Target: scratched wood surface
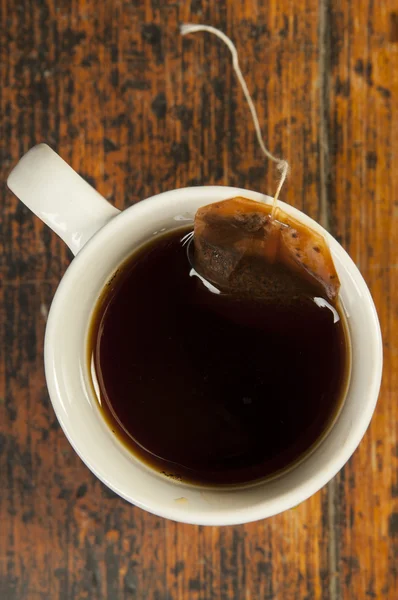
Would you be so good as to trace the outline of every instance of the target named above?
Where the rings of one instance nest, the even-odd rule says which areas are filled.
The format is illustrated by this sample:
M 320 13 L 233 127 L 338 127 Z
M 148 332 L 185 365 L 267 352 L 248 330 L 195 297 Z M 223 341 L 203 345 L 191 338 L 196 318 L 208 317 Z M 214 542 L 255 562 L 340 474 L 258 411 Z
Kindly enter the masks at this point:
M 398 598 L 398 403 L 398 286 L 397 281 L 398 229 L 398 9 L 395 0 L 301 0 L 183 0 L 179 2 L 154 0 L 13 0 L 0 0 L 0 410 L 0 600 L 266 600 L 353 600 Z M 236 185 L 270 193 L 275 189 L 276 171 L 265 163 L 257 145 L 244 100 L 232 73 L 229 52 L 215 38 L 200 34 L 182 39 L 177 28 L 184 20 L 215 25 L 234 38 L 269 146 L 293 164 L 283 198 L 325 224 L 350 252 L 370 285 L 380 316 L 384 336 L 385 364 L 382 392 L 373 422 L 358 451 L 332 483 L 299 507 L 269 520 L 239 527 L 205 528 L 167 522 L 126 504 L 95 479 L 72 450 L 57 423 L 47 395 L 43 370 L 43 339 L 48 309 L 57 284 L 72 258 L 66 247 L 6 190 L 5 179 L 15 161 L 36 142 L 46 141 L 119 209 L 157 192 L 187 185 L 212 184 Z

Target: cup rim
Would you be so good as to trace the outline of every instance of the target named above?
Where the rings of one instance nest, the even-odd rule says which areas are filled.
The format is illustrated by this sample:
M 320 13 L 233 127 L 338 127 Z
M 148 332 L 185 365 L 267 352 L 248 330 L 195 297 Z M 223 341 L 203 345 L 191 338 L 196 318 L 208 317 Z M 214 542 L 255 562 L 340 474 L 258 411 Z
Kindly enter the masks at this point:
M 359 286 L 366 308 L 374 351 L 373 355 L 374 369 L 368 394 L 368 398 L 361 413 L 353 426 L 354 431 L 339 452 L 325 461 L 326 467 L 314 473 L 293 490 L 289 490 L 270 506 L 267 499 L 255 506 L 248 505 L 240 510 L 216 507 L 211 513 L 190 515 L 176 507 L 173 511 L 163 508 L 161 502 L 155 505 L 137 500 L 114 485 L 111 477 L 104 475 L 95 460 L 84 452 L 83 445 L 76 437 L 70 426 L 63 417 L 64 408 L 56 375 L 58 367 L 54 353 L 54 349 L 59 336 L 58 322 L 63 309 L 64 299 L 70 291 L 69 284 L 75 273 L 92 254 L 95 248 L 100 248 L 105 237 L 116 231 L 127 215 L 157 211 L 156 204 L 163 200 L 169 200 L 189 194 L 198 198 L 208 196 L 209 202 L 240 195 L 270 202 L 272 198 L 249 190 L 225 186 L 200 186 L 182 188 L 157 194 L 139 203 L 132 205 L 117 215 L 93 236 L 74 259 L 64 275 L 54 297 L 48 319 L 45 340 L 45 371 L 50 396 L 56 415 L 67 438 L 76 452 L 92 472 L 105 484 L 121 497 L 134 504 L 159 516 L 187 523 L 210 525 L 223 525 L 245 523 L 273 515 L 295 506 L 315 493 L 329 481 L 344 465 L 358 446 L 370 423 L 377 401 L 381 381 L 382 367 L 382 343 L 380 327 L 375 307 L 369 290 L 357 267 L 344 249 L 321 225 L 296 208 L 279 201 L 280 206 L 294 216 L 316 229 L 326 237 L 333 252 L 337 251 L 343 259 L 355 285 Z M 219 196 L 214 200 L 209 200 L 212 195 Z

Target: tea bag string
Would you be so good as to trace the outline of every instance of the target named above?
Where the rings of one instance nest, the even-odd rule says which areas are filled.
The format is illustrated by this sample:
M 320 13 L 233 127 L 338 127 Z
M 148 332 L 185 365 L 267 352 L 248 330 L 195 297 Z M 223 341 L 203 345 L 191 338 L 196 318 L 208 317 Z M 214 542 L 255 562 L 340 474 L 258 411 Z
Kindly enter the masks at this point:
M 280 173 L 280 177 L 277 189 L 274 198 L 272 212 L 272 216 L 274 214 L 281 189 L 287 177 L 289 166 L 287 161 L 275 157 L 265 146 L 263 139 L 256 109 L 239 65 L 238 54 L 235 46 L 229 37 L 215 27 L 204 25 L 186 24 L 182 24 L 180 28 L 181 35 L 205 31 L 213 34 L 223 41 L 230 51 L 232 56 L 232 65 L 242 89 L 250 110 L 258 142 L 263 153 L 266 157 L 275 163 Z

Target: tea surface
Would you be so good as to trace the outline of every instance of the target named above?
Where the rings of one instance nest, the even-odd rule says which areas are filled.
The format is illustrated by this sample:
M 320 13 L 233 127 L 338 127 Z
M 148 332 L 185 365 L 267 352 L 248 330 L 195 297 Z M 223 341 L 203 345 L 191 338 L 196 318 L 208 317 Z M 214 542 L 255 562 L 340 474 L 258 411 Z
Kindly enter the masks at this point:
M 306 453 L 329 428 L 342 402 L 349 369 L 347 337 L 338 306 L 333 307 L 305 282 L 288 280 L 294 291 L 271 302 L 211 292 L 191 270 L 181 239 L 187 231 L 179 229 L 154 239 L 130 258 L 105 292 L 97 308 L 91 332 L 91 349 L 100 390 L 101 411 L 114 432 L 138 457 L 157 470 L 175 478 L 201 484 L 238 484 L 266 477 L 288 466 Z

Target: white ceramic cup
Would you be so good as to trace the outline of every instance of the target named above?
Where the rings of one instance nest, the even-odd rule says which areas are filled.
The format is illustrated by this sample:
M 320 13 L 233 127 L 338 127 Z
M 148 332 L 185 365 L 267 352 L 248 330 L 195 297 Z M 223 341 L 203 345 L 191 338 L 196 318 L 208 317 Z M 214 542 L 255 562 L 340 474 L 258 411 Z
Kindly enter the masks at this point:
M 142 201 L 121 212 L 113 207 L 66 164 L 61 158 L 46 145 L 40 144 L 29 151 L 14 168 L 8 179 L 8 186 L 27 206 L 65 241 L 76 256 L 64 276 L 55 295 L 49 315 L 45 340 L 45 370 L 49 392 L 58 420 L 74 449 L 94 474 L 115 492 L 133 504 L 160 516 L 188 523 L 211 525 L 229 525 L 253 521 L 274 515 L 298 504 L 319 490 L 340 470 L 355 450 L 366 431 L 374 411 L 380 386 L 382 367 L 382 342 L 377 314 L 368 288 L 354 263 L 338 242 L 313 220 L 294 208 L 281 202 L 284 210 L 323 234 L 328 241 L 341 282 L 341 299 L 346 312 L 352 347 L 352 369 L 349 387 L 344 405 L 334 426 L 317 448 L 295 467 L 276 478 L 247 487 L 228 489 L 203 488 L 170 480 L 147 467 L 121 445 L 101 416 L 92 387 L 87 358 L 89 326 L 96 302 L 106 283 L 121 263 L 137 248 L 158 233 L 192 223 L 196 211 L 200 206 L 239 195 L 269 203 L 270 197 L 246 190 L 217 186 L 195 187 L 169 191 Z

